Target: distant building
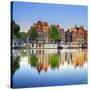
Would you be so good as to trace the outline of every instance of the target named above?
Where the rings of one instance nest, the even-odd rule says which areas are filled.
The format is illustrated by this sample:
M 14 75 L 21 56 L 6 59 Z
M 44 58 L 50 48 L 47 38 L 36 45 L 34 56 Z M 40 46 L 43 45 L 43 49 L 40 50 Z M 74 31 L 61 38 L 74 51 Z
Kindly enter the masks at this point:
M 86 48 L 88 44 L 88 32 L 89 31 L 85 30 L 84 35 L 84 44 Z
M 39 35 L 35 41 L 33 40 L 29 37 L 29 41 L 27 42 L 30 42 L 32 47 L 38 48 L 47 46 L 49 44 L 57 44 L 58 43 L 63 47 L 67 48 L 68 46 L 71 47 L 71 46 L 76 47 L 83 47 L 83 45 L 87 47 L 87 43 L 88 35 L 87 29 L 86 31 L 82 26 L 78 27 L 75 25 L 76 26 L 72 28 L 67 30 L 68 31 L 64 31 L 64 29 L 59 26 L 61 25 L 53 25 L 57 28 L 59 35 L 60 33 L 60 38 L 59 38 L 56 40 L 55 40 L 51 38 L 49 38 L 49 33 L 51 29 L 51 28 L 48 24 L 47 22 L 41 21 L 40 20 L 38 21 L 31 26 L 31 28 L 35 27 L 38 34 Z M 50 47 L 54 47 L 55 48 L 53 45 Z
M 63 45 L 65 44 L 65 34 L 64 29 L 61 29 L 60 34 L 61 38 L 60 36 L 60 44 Z
M 36 27 L 36 29 L 39 35 L 38 41 L 45 42 L 43 43 L 48 43 L 49 40 L 48 39 L 49 26 L 47 22 L 39 21 L 38 22 L 33 24 L 32 27 Z
M 82 46 L 84 43 L 85 39 L 87 36 L 85 38 L 86 33 L 85 35 L 85 31 L 83 27 L 81 26 L 79 27 L 75 26 L 75 27 L 71 29 L 72 35 L 72 44 L 75 45 L 79 45 L 79 47 L 83 47 Z
M 18 45 L 18 40 L 17 39 L 13 39 L 12 47 L 14 47 Z
M 35 42 L 33 43 L 32 43 L 31 47 L 38 48 L 42 47 L 40 48 L 44 47 L 44 43 L 48 43 L 49 41 L 48 33 L 49 31 L 49 26 L 47 22 L 44 22 L 39 20 L 39 21 L 36 22 L 38 23 L 34 23 L 31 27 L 31 28 L 35 27 L 38 34 L 39 35 L 36 41 L 36 44 Z M 31 42 L 33 42 L 32 40 Z
M 70 45 L 72 41 L 72 33 L 69 28 L 66 32 L 65 30 L 65 43 L 66 45 Z
M 24 44 L 22 42 L 20 39 L 14 38 L 12 43 L 12 47 L 16 47 Z

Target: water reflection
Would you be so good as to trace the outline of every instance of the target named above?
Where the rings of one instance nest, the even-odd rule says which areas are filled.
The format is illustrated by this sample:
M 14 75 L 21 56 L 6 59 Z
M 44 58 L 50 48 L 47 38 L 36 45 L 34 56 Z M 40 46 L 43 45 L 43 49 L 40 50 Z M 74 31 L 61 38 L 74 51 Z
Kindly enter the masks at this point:
M 31 63 L 30 63 L 32 67 L 36 67 L 38 62 L 38 59 L 35 54 L 32 54 L 30 60 L 31 58 Z
M 20 61 L 20 56 L 16 56 L 18 57 L 14 57 L 14 59 L 11 64 L 12 69 L 11 67 L 11 73 L 14 74 L 16 70 L 18 70 L 20 67 L 19 63 Z
M 23 62 L 23 58 L 26 57 L 27 57 L 27 61 L 28 65 L 29 65 L 33 68 L 35 68 L 38 72 L 39 74 L 42 70 L 43 71 L 47 72 L 49 68 L 52 69 L 60 69 L 60 67 L 64 67 L 65 65 L 72 66 L 76 69 L 78 67 L 83 68 L 84 64 L 87 63 L 87 49 L 70 49 L 70 50 L 68 49 L 64 50 L 66 49 L 61 50 L 53 49 L 42 49 L 38 50 L 36 49 L 32 50 L 34 49 L 30 50 L 26 49 L 25 50 L 22 49 L 18 50 L 17 49 L 17 53 L 15 49 L 13 52 L 15 56 L 13 56 L 12 71 L 12 73 L 16 73 L 14 72 L 22 66 L 22 63 L 20 67 L 20 62 Z
M 12 68 L 12 87 L 14 88 L 33 87 L 42 86 L 63 85 L 80 84 L 86 84 L 88 79 L 87 78 L 87 49 L 64 49 L 60 50 L 54 49 L 29 49 L 20 49 L 18 50 L 13 50 Z

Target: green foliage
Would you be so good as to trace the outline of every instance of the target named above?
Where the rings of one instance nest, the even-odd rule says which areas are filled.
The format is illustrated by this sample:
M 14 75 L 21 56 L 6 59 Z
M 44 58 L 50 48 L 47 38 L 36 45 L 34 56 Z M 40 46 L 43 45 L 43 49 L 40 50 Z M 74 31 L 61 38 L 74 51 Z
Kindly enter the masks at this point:
M 27 33 L 23 32 L 20 32 L 20 38 L 21 40 L 25 40 L 27 37 Z
M 13 37 L 20 38 L 20 32 L 19 34 L 20 28 L 20 26 L 18 24 L 17 25 L 13 19 L 11 22 L 11 28 Z
M 34 53 L 32 56 L 31 54 L 31 66 L 36 67 L 38 59 Z
M 51 25 L 50 29 L 51 27 L 49 34 L 49 38 L 54 39 L 52 40 L 56 40 L 60 39 L 60 34 L 56 26 L 55 25 Z
M 50 55 L 49 62 L 51 66 L 51 68 L 56 68 L 58 66 L 59 62 L 59 57 L 61 57 L 57 54 L 53 54 L 51 57 Z
M 34 40 L 38 37 L 38 32 L 36 31 L 36 27 L 35 29 L 34 27 L 30 29 L 29 32 L 29 37 Z
M 20 39 L 21 37 L 21 36 L 20 32 L 17 32 L 16 36 L 15 34 L 16 38 Z
M 22 49 L 21 48 L 21 53 L 20 53 L 22 57 L 26 57 L 27 55 L 27 51 L 25 51 Z
M 18 68 L 19 70 L 20 65 L 19 64 L 20 60 L 20 56 L 17 56 L 15 60 L 12 60 L 11 66 L 12 68 L 11 67 L 12 70 L 11 71 L 13 75 Z

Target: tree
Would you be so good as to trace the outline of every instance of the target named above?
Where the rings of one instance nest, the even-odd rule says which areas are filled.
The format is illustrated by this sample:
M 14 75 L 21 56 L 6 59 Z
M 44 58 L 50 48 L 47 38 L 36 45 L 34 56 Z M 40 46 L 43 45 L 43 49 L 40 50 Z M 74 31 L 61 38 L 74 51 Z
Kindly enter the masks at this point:
M 18 38 L 20 38 L 20 32 L 19 34 L 20 28 L 21 27 L 17 24 L 16 24 L 14 20 L 11 20 L 11 24 L 12 36 Z
M 37 33 L 36 28 L 32 27 L 29 31 L 28 34 L 29 32 L 29 37 L 33 40 L 35 40 L 38 36 L 38 31 Z
M 25 32 L 20 32 L 20 38 L 21 40 L 25 40 L 27 37 L 27 33 Z
M 53 39 L 55 42 L 55 40 L 59 40 L 60 38 L 60 34 L 56 26 L 55 25 L 51 25 L 50 28 L 51 28 L 49 34 L 49 38 Z

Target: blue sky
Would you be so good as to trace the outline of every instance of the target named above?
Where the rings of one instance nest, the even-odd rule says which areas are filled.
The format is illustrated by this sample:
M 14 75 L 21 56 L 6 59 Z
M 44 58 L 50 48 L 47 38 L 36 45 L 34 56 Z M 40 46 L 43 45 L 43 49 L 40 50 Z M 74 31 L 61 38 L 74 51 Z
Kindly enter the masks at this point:
M 48 22 L 50 24 L 58 24 L 63 28 L 66 30 L 69 28 L 73 27 L 75 25 L 79 25 L 77 26 L 81 25 L 84 26 L 85 29 L 89 28 L 88 27 L 88 22 L 87 24 L 88 16 L 87 18 L 88 14 L 87 12 L 88 10 L 87 6 L 83 6 L 71 5 L 53 4 L 45 4 L 39 3 L 23 2 L 13 2 L 13 19 L 14 19 L 16 23 L 20 25 L 21 31 L 28 31 L 31 26 L 33 23 L 38 21 L 39 20 Z

